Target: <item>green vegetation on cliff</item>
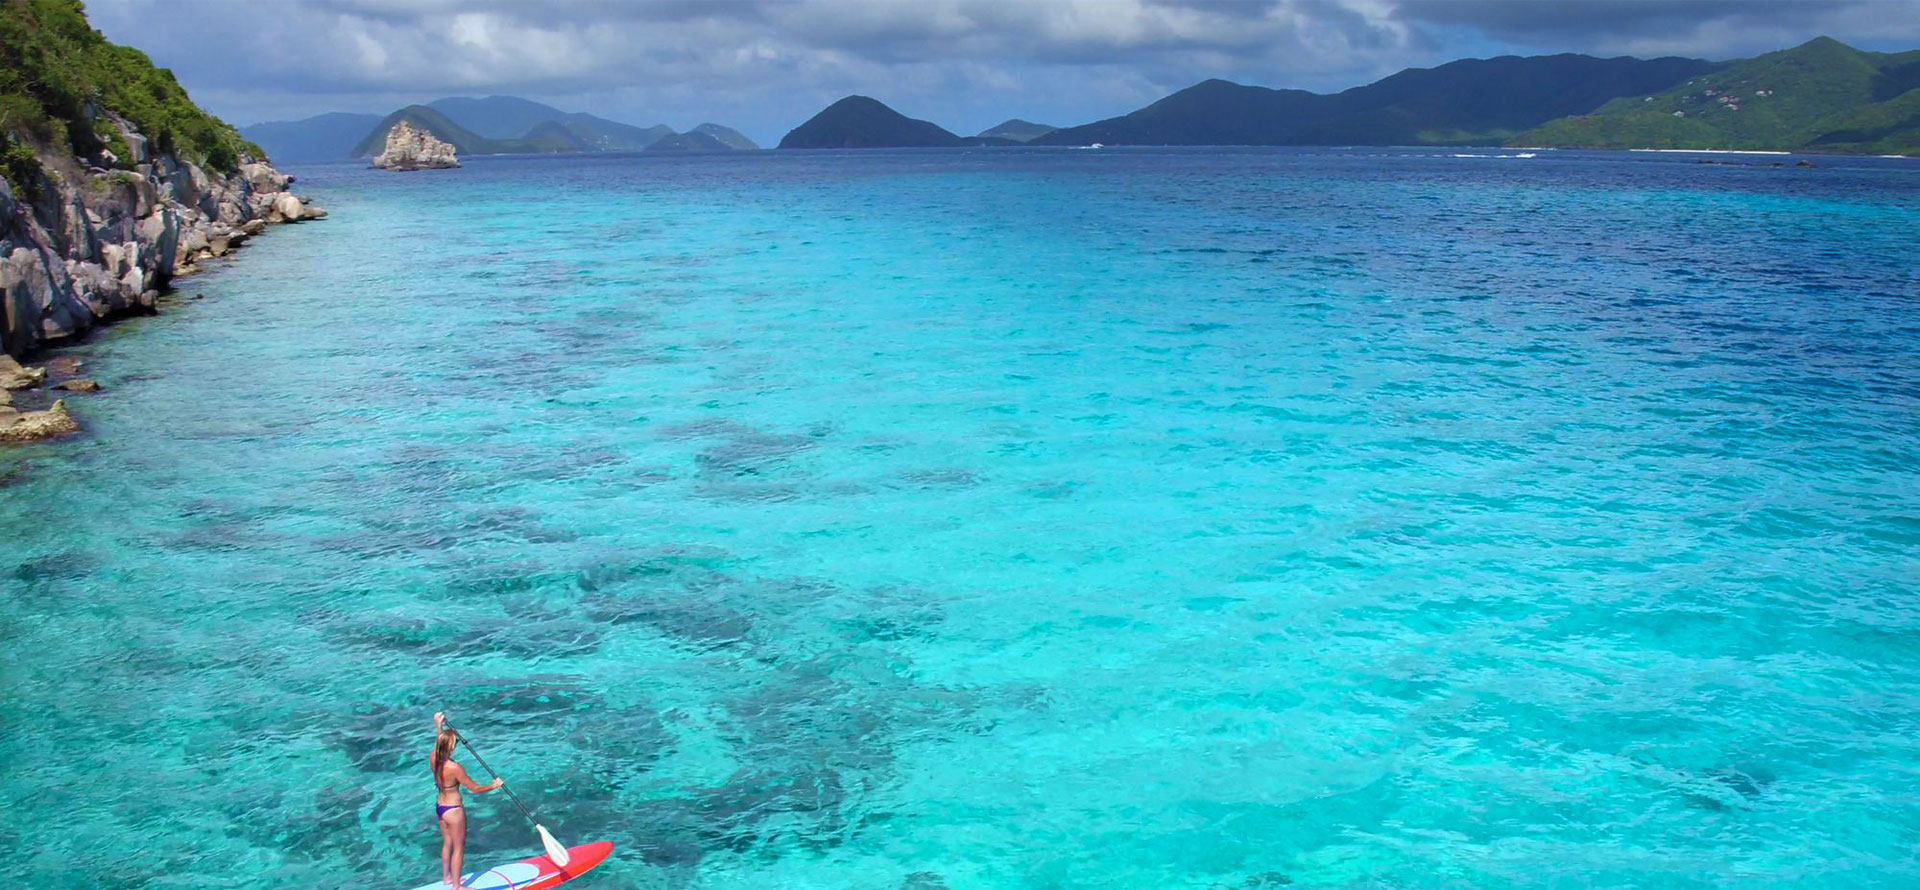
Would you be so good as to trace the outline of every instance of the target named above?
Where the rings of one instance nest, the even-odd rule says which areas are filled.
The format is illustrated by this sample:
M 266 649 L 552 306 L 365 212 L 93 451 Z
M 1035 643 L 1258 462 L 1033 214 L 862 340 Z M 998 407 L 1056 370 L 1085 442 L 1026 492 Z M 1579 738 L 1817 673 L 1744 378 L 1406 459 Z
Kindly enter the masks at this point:
M 99 114 L 104 110 L 121 116 L 152 141 L 155 151 L 174 154 L 222 173 L 233 173 L 243 156 L 260 152 L 239 136 L 235 129 L 197 107 L 168 70 L 156 67 L 141 51 L 111 43 L 89 26 L 80 0 L 0 0 L 0 129 L 8 144 L 4 154 L 10 180 L 16 164 L 30 161 L 27 143 L 51 149 L 66 144 L 77 156 L 90 157 L 107 147 L 125 164 L 131 162 L 127 148 L 116 129 Z
M 1920 153 L 1920 51 L 1891 54 L 1860 51 L 1825 36 L 1797 47 L 1735 62 L 1721 69 L 1690 78 L 1661 91 L 1615 99 L 1589 114 L 1552 121 L 1512 139 L 1514 144 L 1570 147 L 1841 151 L 1875 153 Z

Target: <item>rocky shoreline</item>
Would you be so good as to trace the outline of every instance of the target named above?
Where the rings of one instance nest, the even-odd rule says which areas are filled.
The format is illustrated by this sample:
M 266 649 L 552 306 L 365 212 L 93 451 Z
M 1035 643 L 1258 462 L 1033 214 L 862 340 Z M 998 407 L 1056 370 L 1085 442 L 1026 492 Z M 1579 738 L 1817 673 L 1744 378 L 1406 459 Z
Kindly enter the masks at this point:
M 155 152 L 149 140 L 120 117 L 102 111 L 101 120 L 117 129 L 131 157 L 122 160 L 103 149 L 98 157 L 82 158 L 51 151 L 40 151 L 38 175 L 23 182 L 0 182 L 0 352 L 0 442 L 32 441 L 76 432 L 78 425 L 59 399 L 41 410 L 21 410 L 13 403 L 46 386 L 47 367 L 21 367 L 15 359 L 31 358 L 50 346 L 76 339 L 95 326 L 128 316 L 153 314 L 176 280 L 246 244 L 270 225 L 326 218 L 326 212 L 290 191 L 293 179 L 262 160 L 243 158 L 232 175 L 220 175 L 171 154 Z M 57 372 L 55 382 L 72 391 L 95 391 L 93 382 Z

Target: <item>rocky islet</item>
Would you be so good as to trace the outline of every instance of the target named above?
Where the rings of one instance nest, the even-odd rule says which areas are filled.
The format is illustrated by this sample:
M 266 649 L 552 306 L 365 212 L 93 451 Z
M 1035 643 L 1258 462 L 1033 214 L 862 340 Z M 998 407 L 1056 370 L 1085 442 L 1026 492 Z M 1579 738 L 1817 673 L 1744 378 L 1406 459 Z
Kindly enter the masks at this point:
M 438 138 L 426 128 L 415 128 L 408 121 L 400 120 L 386 133 L 384 150 L 372 160 L 372 167 L 394 171 L 413 171 L 425 169 L 446 169 L 459 167 L 456 151 L 453 145 Z

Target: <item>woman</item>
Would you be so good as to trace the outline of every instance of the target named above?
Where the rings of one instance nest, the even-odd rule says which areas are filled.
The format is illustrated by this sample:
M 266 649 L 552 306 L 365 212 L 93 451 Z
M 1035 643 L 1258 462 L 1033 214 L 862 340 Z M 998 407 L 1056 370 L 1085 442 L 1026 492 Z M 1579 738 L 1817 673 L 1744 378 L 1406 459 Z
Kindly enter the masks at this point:
M 461 785 L 478 795 L 501 788 L 504 780 L 496 777 L 492 784 L 484 786 L 477 785 L 462 767 L 451 759 L 458 734 L 446 726 L 443 713 L 435 713 L 434 720 L 437 736 L 431 759 L 432 772 L 437 792 L 436 815 L 443 841 L 441 851 L 444 881 L 448 887 L 458 890 L 469 890 L 460 880 L 463 861 L 466 826 L 460 790 Z

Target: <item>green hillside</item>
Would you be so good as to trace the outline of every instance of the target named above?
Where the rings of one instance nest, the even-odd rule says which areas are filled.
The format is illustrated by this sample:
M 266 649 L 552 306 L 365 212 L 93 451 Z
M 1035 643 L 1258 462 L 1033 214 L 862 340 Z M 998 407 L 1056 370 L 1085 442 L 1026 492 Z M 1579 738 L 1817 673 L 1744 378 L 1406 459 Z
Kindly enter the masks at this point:
M 759 146 L 749 138 L 735 129 L 714 123 L 702 123 L 689 132 L 709 136 L 717 140 L 728 147 L 737 150 L 758 150 Z
M 556 121 L 546 121 L 533 126 L 520 141 L 526 143 L 535 151 L 553 153 L 570 153 L 590 150 L 571 128 Z M 498 142 L 511 142 L 514 140 L 494 140 Z
M 483 137 L 455 123 L 439 110 L 423 105 L 411 105 L 398 110 L 384 118 L 355 145 L 351 157 L 378 156 L 384 149 L 387 132 L 403 119 L 416 128 L 428 130 L 437 138 L 452 145 L 458 154 L 483 154 L 500 152 L 495 146 L 500 141 Z
M 1330 96 L 1294 89 L 1273 89 L 1214 79 L 1186 88 L 1128 115 L 1046 133 L 1031 139 L 1034 145 L 1141 144 L 1206 145 L 1400 145 L 1495 144 L 1562 116 L 1593 111 L 1618 96 L 1641 96 L 1714 70 L 1718 66 L 1703 60 L 1667 57 L 1647 60 L 1624 57 L 1605 59 L 1575 54 L 1459 60 L 1429 69 L 1411 69 Z
M 1012 118 L 980 132 L 978 137 L 1007 139 L 1019 142 L 1027 142 L 1052 132 L 1060 128 L 1054 126 L 1035 123 L 1016 118 Z
M 154 147 L 223 173 L 233 173 L 243 155 L 259 155 L 259 149 L 241 138 L 234 128 L 196 107 L 168 70 L 155 67 L 139 50 L 112 44 L 89 26 L 79 0 L 0 0 L 0 132 L 6 135 L 8 166 L 32 162 L 31 142 L 48 148 L 65 143 L 78 156 L 94 156 L 104 146 L 126 163 L 130 153 L 111 124 L 90 120 L 86 109 L 91 103 L 121 116 L 154 142 Z
M 644 151 L 650 153 L 687 153 L 724 152 L 737 150 L 713 135 L 703 132 L 691 131 L 687 133 L 670 135 L 651 144 Z
M 1881 153 L 1920 153 L 1920 51 L 1892 54 L 1863 52 L 1824 36 L 1797 47 L 1742 60 L 1652 94 L 1617 98 L 1589 114 L 1554 120 L 1514 138 L 1511 144 L 1572 147 L 1767 150 L 1805 149 Z
M 581 151 L 634 151 L 643 150 L 655 142 L 674 133 L 671 128 L 663 125 L 642 128 L 619 123 L 580 113 L 566 115 L 561 124 L 579 141 Z

